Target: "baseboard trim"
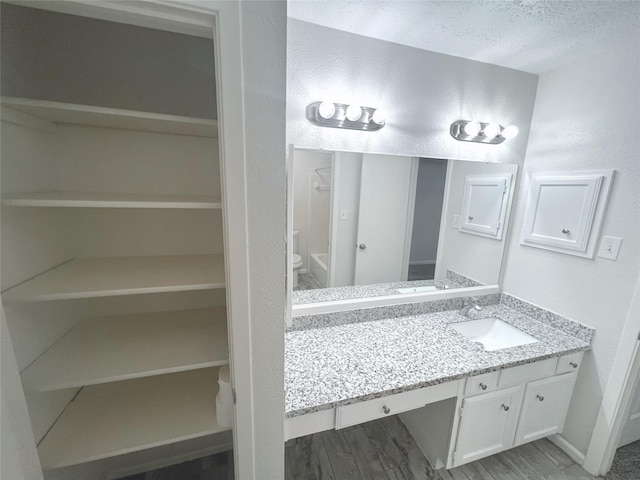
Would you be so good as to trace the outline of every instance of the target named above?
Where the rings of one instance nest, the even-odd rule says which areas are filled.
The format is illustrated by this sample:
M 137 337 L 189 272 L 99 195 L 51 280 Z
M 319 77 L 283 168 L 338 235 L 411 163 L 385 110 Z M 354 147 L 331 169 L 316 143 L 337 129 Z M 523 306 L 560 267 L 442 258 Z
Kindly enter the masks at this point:
M 548 437 L 551 442 L 557 446 L 573 459 L 578 465 L 583 465 L 585 459 L 585 455 L 581 452 L 572 444 L 559 434 Z

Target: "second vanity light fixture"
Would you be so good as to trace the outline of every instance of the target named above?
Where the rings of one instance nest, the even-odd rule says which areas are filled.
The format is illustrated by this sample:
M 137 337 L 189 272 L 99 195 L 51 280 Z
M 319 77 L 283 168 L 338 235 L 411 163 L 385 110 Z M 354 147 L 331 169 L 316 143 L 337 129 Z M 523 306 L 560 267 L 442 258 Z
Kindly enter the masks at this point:
M 317 125 L 325 127 L 342 128 L 370 131 L 378 130 L 384 127 L 385 123 L 385 116 L 382 110 L 370 107 L 366 107 L 357 105 L 349 105 L 324 101 L 322 102 L 315 102 L 309 105 L 306 110 L 306 115 L 309 121 Z
M 491 144 L 499 144 L 508 139 L 514 138 L 519 132 L 518 127 L 514 125 L 503 127 L 496 123 L 487 123 L 465 120 L 459 120 L 451 124 L 450 131 L 451 136 L 457 140 Z

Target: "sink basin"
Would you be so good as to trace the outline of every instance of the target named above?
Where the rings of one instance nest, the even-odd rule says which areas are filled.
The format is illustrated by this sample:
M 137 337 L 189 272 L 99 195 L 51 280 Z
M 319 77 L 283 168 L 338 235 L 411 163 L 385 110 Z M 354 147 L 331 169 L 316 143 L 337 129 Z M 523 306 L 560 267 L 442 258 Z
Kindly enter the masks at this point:
M 481 343 L 484 347 L 486 351 L 491 351 L 535 343 L 539 340 L 496 318 L 486 318 L 488 319 L 474 320 L 456 323 L 449 325 L 456 331 L 472 341 Z

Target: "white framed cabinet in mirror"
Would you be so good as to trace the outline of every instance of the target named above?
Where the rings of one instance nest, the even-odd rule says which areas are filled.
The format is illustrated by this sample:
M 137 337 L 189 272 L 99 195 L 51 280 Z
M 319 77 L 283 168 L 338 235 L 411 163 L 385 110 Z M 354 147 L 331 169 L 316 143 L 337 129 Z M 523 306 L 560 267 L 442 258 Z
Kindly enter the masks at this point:
M 310 313 L 309 305 L 317 305 L 326 311 L 334 304 L 338 309 L 346 303 L 373 306 L 378 298 L 382 304 L 416 301 L 423 296 L 430 298 L 450 298 L 460 292 L 469 294 L 494 293 L 497 289 L 518 165 L 352 152 L 336 152 L 290 148 L 288 206 L 289 210 L 290 286 L 293 314 Z M 479 218 L 474 222 L 460 222 L 461 216 Z

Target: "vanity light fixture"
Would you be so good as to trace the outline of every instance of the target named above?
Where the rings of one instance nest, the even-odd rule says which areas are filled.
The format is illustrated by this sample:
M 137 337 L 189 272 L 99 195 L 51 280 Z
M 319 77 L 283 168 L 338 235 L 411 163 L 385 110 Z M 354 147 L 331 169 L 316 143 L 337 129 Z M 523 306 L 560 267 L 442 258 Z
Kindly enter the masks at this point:
M 489 144 L 499 144 L 508 139 L 514 138 L 519 132 L 518 126 L 512 125 L 503 128 L 498 123 L 488 123 L 466 120 L 459 120 L 451 124 L 450 131 L 451 136 L 457 140 L 462 141 L 466 141 Z
M 309 105 L 306 110 L 306 115 L 309 121 L 317 125 L 325 127 L 344 128 L 359 130 L 373 131 L 381 129 L 385 124 L 385 115 L 383 111 L 375 108 L 356 105 L 350 105 L 325 101 L 321 102 L 315 102 Z

